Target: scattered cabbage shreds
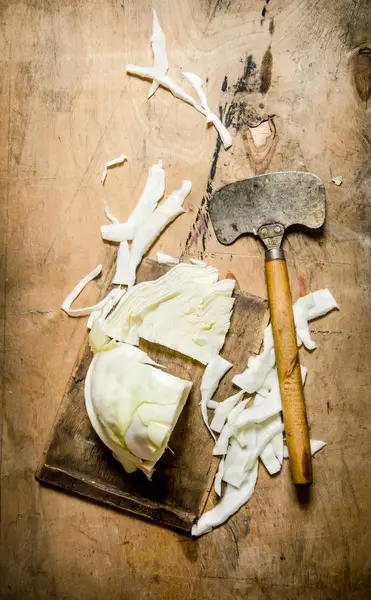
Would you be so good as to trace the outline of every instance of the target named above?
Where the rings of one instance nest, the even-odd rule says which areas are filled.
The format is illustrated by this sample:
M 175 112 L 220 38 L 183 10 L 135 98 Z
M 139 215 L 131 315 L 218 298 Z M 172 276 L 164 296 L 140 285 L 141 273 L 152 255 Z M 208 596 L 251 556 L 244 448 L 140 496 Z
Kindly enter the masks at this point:
M 120 243 L 117 255 L 116 268 L 115 274 L 112 280 L 112 284 L 125 285 L 129 285 L 130 279 L 130 254 L 127 240 Z
M 169 197 L 159 205 L 148 220 L 143 222 L 142 226 L 136 232 L 132 243 L 130 255 L 130 277 L 129 286 L 134 285 L 136 276 L 136 270 L 144 255 L 167 225 L 171 223 L 175 218 L 184 212 L 183 205 L 185 199 L 191 191 L 192 185 L 191 181 L 186 180 L 182 182 L 181 187 L 173 192 Z
M 205 261 L 193 258 L 190 258 L 190 263 L 196 265 L 201 265 L 205 266 L 208 264 Z
M 329 290 L 323 289 L 309 294 L 297 300 L 293 306 L 294 317 L 299 347 L 303 343 L 306 348 L 310 350 L 314 349 L 316 346 L 315 342 L 311 339 L 308 321 L 323 316 L 338 306 Z M 263 386 L 265 378 L 274 365 L 275 361 L 274 345 L 271 324 L 264 330 L 264 351 L 259 355 L 248 360 L 248 368 L 242 373 L 235 376 L 232 381 L 237 386 L 249 393 L 253 393 Z
M 236 430 L 236 426 L 235 424 L 239 416 L 243 411 L 246 405 L 247 400 L 243 400 L 238 402 L 234 408 L 229 412 L 226 423 L 223 428 L 219 437 L 214 447 L 213 452 L 213 456 L 218 456 L 225 455 L 228 450 L 229 439 L 233 436 Z
M 273 337 L 271 325 L 269 325 L 264 332 L 264 351 L 259 355 L 255 357 L 250 357 L 248 361 L 248 368 L 242 373 L 235 376 L 232 380 L 234 384 L 249 393 L 253 393 L 263 386 L 265 380 L 268 374 L 275 364 L 275 359 Z
M 220 381 L 225 374 L 233 365 L 218 355 L 216 355 L 208 364 L 203 375 L 200 388 L 201 394 L 201 409 L 202 417 L 206 426 L 210 432 L 215 441 L 215 436 L 208 423 L 208 417 L 207 413 L 208 403 L 213 396 L 218 386 Z
M 227 149 L 232 145 L 232 136 L 216 114 L 212 112 L 208 105 L 207 98 L 205 93 L 203 89 L 202 81 L 200 77 L 194 74 L 189 72 L 182 73 L 195 90 L 198 96 L 202 106 L 205 110 L 206 114 L 206 124 L 212 123 L 215 127 L 219 134 L 223 144 L 224 148 Z
M 109 314 L 110 310 L 116 305 L 121 298 L 121 293 L 119 297 L 118 297 L 120 290 L 114 289 L 109 292 L 105 298 L 104 298 L 98 303 L 94 307 L 90 307 L 90 309 L 94 309 L 90 314 L 88 319 L 87 328 L 91 329 L 93 323 L 96 318 L 101 317 L 104 313 L 104 317 Z
M 110 339 L 102 330 L 102 324 L 107 316 L 118 303 L 126 292 L 126 290 L 115 288 L 108 294 L 108 300 L 101 310 L 91 313 L 87 326 L 90 330 L 89 339 L 90 347 L 94 354 L 100 351 L 106 351 L 118 345 L 115 341 Z
M 118 224 L 119 222 L 119 221 L 116 217 L 112 215 L 109 209 L 108 203 L 106 201 L 104 204 L 104 211 L 106 216 L 109 221 L 114 224 Z
M 114 242 L 121 242 L 118 254 L 116 272 L 113 283 L 133 286 L 136 278 L 136 270 L 144 255 L 166 226 L 172 222 L 175 218 L 184 212 L 183 205 L 185 199 L 192 189 L 192 182 L 187 180 L 182 182 L 181 187 L 168 196 L 158 207 L 157 204 L 164 194 L 165 184 L 165 175 L 162 165 L 162 160 L 150 167 L 146 184 L 142 194 L 133 212 L 125 223 L 114 222 L 109 225 L 102 225 L 101 230 L 103 239 Z M 132 240 L 130 251 L 127 241 Z M 170 257 L 172 261 L 177 260 Z
M 278 432 L 272 439 L 271 443 L 276 457 L 281 465 L 282 465 L 283 459 L 283 451 L 284 447 L 283 436 L 283 432 Z
M 187 399 L 192 384 L 153 367 L 153 362 L 142 350 L 126 344 L 119 344 L 116 348 L 96 354 L 89 368 L 85 385 L 86 408 L 93 427 L 100 438 L 111 450 L 128 473 L 140 468 L 149 479 L 153 472 L 155 464 L 164 452 L 172 430 Z
M 143 67 L 131 64 L 126 64 L 126 72 L 130 75 L 134 75 L 146 79 L 153 80 L 163 87 L 169 90 L 173 95 L 175 97 L 184 101 L 192 106 L 202 114 L 205 116 L 206 112 L 194 99 L 194 98 L 185 92 L 168 76 L 161 73 L 154 68 L 150 67 Z
M 161 251 L 157 251 L 157 262 L 160 264 L 179 264 L 180 260 L 180 259 L 167 254 Z
M 126 160 L 128 160 L 127 156 L 123 154 L 122 155 L 105 163 L 104 162 L 104 166 L 101 178 L 101 182 L 103 185 L 107 176 L 107 169 L 113 166 L 115 166 L 121 164 Z
M 103 331 L 110 337 L 128 343 L 137 345 L 140 338 L 163 345 L 189 356 L 205 365 L 220 352 L 230 325 L 230 319 L 234 301 L 232 294 L 235 282 L 231 280 L 218 280 L 218 271 L 213 267 L 207 267 L 199 265 L 179 264 L 155 281 L 143 282 L 130 289 L 103 325 Z
M 147 180 L 143 191 L 136 206 L 127 221 L 123 223 L 114 223 L 110 225 L 105 225 L 101 227 L 102 238 L 107 241 L 118 242 L 133 240 L 135 233 L 140 230 L 142 224 L 150 220 L 151 216 L 164 193 L 165 189 L 165 173 L 162 167 L 162 161 L 157 161 L 149 170 Z
M 326 444 L 326 442 L 319 440 L 312 440 L 311 438 L 310 442 L 311 454 L 313 455 L 323 448 Z
M 215 408 L 214 415 L 210 425 L 211 429 L 219 434 L 221 432 L 227 419 L 228 415 L 234 406 L 237 404 L 244 394 L 244 391 L 241 391 L 236 394 L 219 403 L 215 403 L 217 406 L 210 406 L 210 402 L 208 402 L 208 408 Z
M 205 111 L 205 117 L 207 125 L 213 121 L 213 117 L 215 117 L 209 107 L 208 104 L 206 95 L 204 91 L 202 81 L 200 77 L 190 72 L 183 72 L 183 75 L 195 90 L 199 98 L 201 105 Z
M 251 497 L 255 484 L 251 484 L 251 477 L 257 477 L 258 459 L 260 458 L 268 472 L 272 475 L 279 472 L 284 458 L 288 458 L 288 450 L 283 440 L 284 427 L 281 414 L 281 399 L 273 345 L 272 329 L 269 325 L 264 332 L 264 350 L 260 355 L 249 360 L 246 371 L 232 380 L 242 388 L 241 392 L 220 403 L 209 401 L 207 406 L 215 410 L 214 417 L 211 423 L 211 428 L 216 431 L 220 431 L 220 435 L 214 447 L 213 454 L 222 456 L 214 482 L 216 494 L 221 495 L 221 481 L 227 482 L 225 495 L 216 507 L 203 515 L 192 530 L 192 535 L 202 535 L 222 523 L 235 512 Z M 298 343 L 303 343 L 309 350 L 314 348 L 309 332 L 308 321 L 323 315 L 338 306 L 328 290 L 320 290 L 300 299 L 294 306 L 294 316 L 297 329 Z M 320 450 L 326 443 L 318 440 L 310 440 L 312 454 Z M 247 400 L 240 400 L 245 392 L 256 393 L 251 405 L 245 408 Z M 304 384 L 307 372 L 306 368 L 301 366 L 302 379 Z
M 311 451 L 312 456 L 322 449 L 326 444 L 326 442 L 319 440 L 315 440 L 311 439 L 310 441 L 310 445 Z M 285 444 L 283 447 L 283 456 L 284 460 L 289 458 L 288 448 Z
M 154 57 L 154 69 L 162 74 L 166 75 L 168 68 L 168 60 L 166 48 L 166 41 L 164 33 L 159 23 L 155 9 L 152 8 L 153 20 L 151 42 L 152 49 Z M 159 86 L 157 82 L 153 81 L 148 95 L 148 99 L 154 94 Z
M 92 312 L 100 309 L 108 299 L 108 296 L 95 305 L 79 309 L 72 309 L 70 308 L 72 304 L 87 285 L 90 282 L 100 274 L 102 269 L 102 265 L 100 264 L 82 279 L 69 294 L 62 304 L 61 307 L 68 315 L 73 317 L 84 316 L 91 314 Z
M 279 472 L 281 468 L 281 464 L 276 455 L 274 451 L 273 445 L 271 440 L 266 446 L 261 453 L 260 457 L 265 467 L 271 476 Z M 281 433 L 283 432 L 278 432 Z
M 103 307 L 101 311 L 100 318 L 100 319 L 104 320 L 115 306 L 117 305 L 123 296 L 126 292 L 127 291 L 119 288 L 115 288 L 111 293 L 112 294 L 108 301 Z
M 210 110 L 200 77 L 192 73 L 183 73 L 188 82 L 192 85 L 198 96 L 201 104 L 199 104 L 167 75 L 168 67 L 168 61 L 166 49 L 166 42 L 164 34 L 158 21 L 156 13 L 153 8 L 153 24 L 151 41 L 154 58 L 154 63 L 153 67 L 142 67 L 130 64 L 125 65 L 127 74 L 136 76 L 147 79 L 152 80 L 152 83 L 148 97 L 151 97 L 160 85 L 170 91 L 175 97 L 184 101 L 192 106 L 205 116 L 207 124 L 212 123 L 215 127 L 220 136 L 225 149 L 229 148 L 232 144 L 232 138 L 229 132 L 215 113 Z
M 231 516 L 239 510 L 251 497 L 254 491 L 257 479 L 258 471 L 258 463 L 256 462 L 253 468 L 249 471 L 245 480 L 239 489 L 227 484 L 225 493 L 220 502 L 211 510 L 203 514 L 196 524 L 192 528 L 192 536 L 200 536 L 210 531 L 214 528 L 223 523 Z
M 214 488 L 217 495 L 220 496 L 222 495 L 222 482 L 224 471 L 224 464 L 225 460 L 223 456 L 219 462 L 219 467 L 214 479 Z
M 293 306 L 294 318 L 297 331 L 298 342 L 299 346 L 302 343 L 309 350 L 313 350 L 316 346 L 315 342 L 311 339 L 308 321 L 318 318 L 339 307 L 328 289 L 322 289 L 309 294 L 308 295 L 298 299 Z

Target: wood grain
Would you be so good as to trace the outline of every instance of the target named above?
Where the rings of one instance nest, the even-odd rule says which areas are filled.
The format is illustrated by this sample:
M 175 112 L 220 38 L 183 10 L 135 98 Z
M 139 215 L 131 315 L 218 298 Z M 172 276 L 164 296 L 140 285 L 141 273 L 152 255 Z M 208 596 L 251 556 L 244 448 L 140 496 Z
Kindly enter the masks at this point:
M 171 374 L 193 382 L 193 387 L 169 442 L 170 448 L 156 465 L 156 469 L 150 483 L 141 472 L 130 475 L 126 474 L 107 448 L 98 439 L 86 414 L 84 395 L 85 376 L 93 356 L 86 339 L 62 402 L 59 415 L 37 473 L 37 480 L 94 500 L 103 504 L 121 509 L 189 533 L 196 518 L 200 516 L 212 486 L 218 462 L 212 455 L 213 440 L 203 423 L 199 406 L 201 401 L 200 388 L 204 367 L 192 359 L 159 345 L 143 341 L 140 346 L 158 363 L 164 365 Z M 233 368 L 223 380 L 214 398 L 222 400 L 236 392 L 231 382 L 233 375 L 242 371 L 248 357 L 257 352 L 268 318 L 267 302 L 257 297 L 236 291 L 230 329 L 221 354 L 233 364 Z M 167 272 L 169 267 L 145 258 L 138 271 L 138 282 L 155 279 Z
M 133 599 L 172 600 L 180 596 L 203 600 L 214 598 L 363 600 L 369 596 L 371 576 L 369 526 L 371 519 L 371 406 L 368 397 L 371 384 L 370 263 L 371 208 L 370 199 L 371 110 L 367 84 L 367 49 L 371 48 L 371 14 L 368 0 L 269 0 L 185 0 L 181 2 L 133 0 L 87 1 L 7 0 L 1 4 L 0 219 L 1 360 L 3 365 L 2 426 L 0 587 L 3 598 Z M 104 198 L 118 218 L 127 218 L 141 192 L 149 166 L 162 158 L 169 192 L 183 179 L 193 179 L 193 191 L 185 203 L 187 211 L 165 231 L 149 255 L 161 249 L 175 255 L 185 252 L 219 266 L 222 276 L 232 271 L 243 290 L 266 298 L 263 247 L 252 237 L 241 238 L 231 249 L 218 245 L 207 217 L 207 196 L 220 185 L 258 173 L 288 169 L 311 170 L 325 182 L 327 201 L 326 223 L 322 236 L 288 234 L 284 243 L 294 301 L 301 291 L 329 287 L 341 309 L 310 325 L 318 347 L 312 354 L 300 349 L 300 359 L 309 371 L 305 389 L 310 435 L 328 444 L 313 460 L 314 481 L 308 505 L 298 505 L 286 463 L 279 477 L 270 478 L 262 467 L 253 500 L 226 525 L 195 542 L 180 534 L 39 485 L 33 477 L 86 332 L 85 319 L 68 319 L 58 307 L 81 276 L 103 261 L 106 274 L 115 249 L 100 240 Z M 182 67 L 203 77 L 211 109 L 220 111 L 235 139 L 231 150 L 223 151 L 212 128 L 206 129 L 202 116 L 161 89 L 147 102 L 148 83 L 124 76 L 124 63 L 151 64 L 151 6 L 155 7 L 167 38 L 171 74 L 180 84 Z M 130 162 L 110 171 L 103 189 L 99 181 L 103 163 L 124 151 Z M 272 54 L 270 88 L 261 94 L 261 62 L 269 46 Z M 83 293 L 81 305 L 97 300 L 105 283 L 98 279 Z M 344 178 L 340 188 L 330 181 L 337 174 Z

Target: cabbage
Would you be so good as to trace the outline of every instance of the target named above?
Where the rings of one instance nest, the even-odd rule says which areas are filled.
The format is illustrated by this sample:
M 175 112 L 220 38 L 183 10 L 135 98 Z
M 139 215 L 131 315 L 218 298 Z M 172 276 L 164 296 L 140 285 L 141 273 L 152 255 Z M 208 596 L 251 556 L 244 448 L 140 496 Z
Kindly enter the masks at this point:
M 232 139 L 231 135 L 227 129 L 215 113 L 212 112 L 209 108 L 206 95 L 203 89 L 202 81 L 200 77 L 190 72 L 186 72 L 182 74 L 189 82 L 195 90 L 198 96 L 202 106 L 204 108 L 206 115 L 205 114 L 207 124 L 212 123 L 215 127 L 219 134 L 223 144 L 224 148 L 227 149 L 232 145 Z
M 319 440 L 310 439 L 310 447 L 312 456 L 323 448 L 326 444 L 326 442 Z M 286 458 L 285 459 L 289 458 L 288 448 L 285 444 L 283 447 L 283 458 Z
M 218 386 L 220 381 L 225 374 L 233 365 L 221 357 L 222 356 L 217 355 L 209 362 L 205 370 L 202 378 L 200 390 L 201 392 L 201 411 L 204 422 L 215 441 L 215 436 L 209 426 L 207 412 L 208 404 L 215 392 Z
M 130 255 L 128 243 L 127 241 L 122 241 L 119 245 L 117 256 L 115 273 L 112 280 L 112 284 L 124 285 L 128 285 L 130 278 Z
M 174 97 L 180 99 L 189 104 L 205 116 L 207 124 L 212 123 L 220 135 L 223 144 L 226 149 L 232 145 L 232 138 L 229 132 L 215 113 L 210 110 L 200 77 L 190 72 L 183 73 L 188 82 L 192 85 L 198 96 L 201 104 L 197 103 L 192 96 L 187 93 L 172 79 L 167 75 L 168 67 L 168 60 L 166 48 L 166 42 L 164 34 L 157 17 L 156 11 L 152 8 L 153 16 L 153 21 L 151 43 L 154 56 L 154 63 L 153 67 L 143 67 L 130 64 L 126 64 L 126 71 L 129 75 L 133 75 L 153 81 L 148 95 L 148 99 L 153 95 L 160 85 L 170 91 Z
M 181 187 L 168 196 L 157 208 L 153 213 L 149 219 L 144 220 L 135 233 L 131 247 L 130 258 L 130 269 L 129 286 L 134 285 L 136 277 L 136 270 L 144 255 L 167 225 L 171 223 L 176 217 L 185 212 L 182 207 L 185 199 L 191 191 L 192 185 L 191 181 L 186 180 L 182 182 Z
M 204 513 L 192 528 L 192 536 L 198 536 L 203 535 L 224 522 L 244 505 L 251 497 L 254 491 L 257 479 L 258 471 L 258 463 L 257 460 L 252 469 L 246 475 L 246 477 L 239 489 L 231 485 L 227 485 L 225 493 L 223 497 L 217 505 L 212 509 Z
M 140 283 L 129 290 L 102 326 L 104 333 L 111 338 L 124 342 L 137 345 L 140 338 L 163 345 L 189 356 L 202 363 L 206 364 L 221 351 L 230 323 L 230 319 L 234 301 L 232 294 L 235 282 L 231 280 L 218 281 L 218 270 L 212 267 L 182 263 L 173 268 L 157 280 Z
M 135 347 L 125 344 L 120 344 L 106 352 L 100 352 L 96 354 L 89 368 L 85 385 L 85 394 L 86 408 L 92 425 L 100 439 L 108 446 L 127 472 L 132 472 L 137 469 L 141 470 L 150 478 L 156 463 L 165 451 L 169 438 L 188 396 L 192 384 L 155 368 L 155 364 L 146 353 Z
M 101 230 L 102 238 L 107 241 L 118 242 L 128 241 L 133 239 L 136 232 L 141 228 L 142 224 L 149 220 L 165 190 L 165 173 L 162 167 L 162 161 L 158 161 L 148 170 L 148 175 L 144 189 L 138 201 L 136 206 L 126 222 L 122 223 L 113 223 L 110 225 L 102 225 Z
M 127 156 L 124 154 L 120 155 L 120 156 L 105 163 L 104 162 L 104 166 L 101 178 L 101 182 L 103 185 L 107 176 L 107 169 L 111 167 L 116 165 L 121 164 L 126 160 L 127 160 Z
M 331 293 L 326 288 L 309 294 L 297 300 L 293 306 L 294 318 L 299 347 L 303 343 L 306 348 L 310 350 L 314 349 L 316 346 L 315 342 L 311 339 L 308 321 L 323 316 L 338 306 Z M 267 326 L 264 332 L 264 351 L 259 355 L 255 357 L 250 357 L 248 361 L 248 368 L 242 373 L 235 376 L 232 381 L 237 386 L 249 393 L 254 393 L 260 388 L 264 386 L 264 380 L 268 375 L 275 363 L 275 358 L 273 337 L 271 324 Z
M 152 7 L 153 20 L 151 42 L 154 59 L 154 68 L 159 72 L 166 75 L 168 68 L 168 60 L 166 48 L 166 41 L 165 36 L 158 19 L 156 11 Z M 148 99 L 155 93 L 159 86 L 157 82 L 153 81 L 148 95 Z
M 158 251 L 156 257 L 157 255 L 157 262 L 160 264 L 179 264 L 180 260 L 180 259 L 169 255 L 161 251 Z
M 227 483 L 225 494 L 217 506 L 203 514 L 192 530 L 192 535 L 202 535 L 224 522 L 250 498 L 254 490 L 257 476 L 259 457 L 269 473 L 273 475 L 279 472 L 284 458 L 288 458 L 288 450 L 283 441 L 284 427 L 281 414 L 282 407 L 277 370 L 275 366 L 275 359 L 272 330 L 270 325 L 264 331 L 264 350 L 259 356 L 249 358 L 247 370 L 233 378 L 233 382 L 242 388 L 241 392 L 220 403 L 209 400 L 207 406 L 216 410 L 210 427 L 215 431 L 219 431 L 220 435 L 214 447 L 213 454 L 222 456 L 214 481 L 214 487 L 217 494 L 221 495 L 222 480 Z M 308 321 L 321 316 L 338 306 L 328 290 L 320 290 L 297 300 L 293 307 L 298 343 L 310 350 L 316 346 L 311 338 Z M 310 440 L 311 454 L 318 452 L 326 443 L 319 440 Z M 252 404 L 246 408 L 247 400 L 241 400 L 245 392 L 252 393 L 256 392 Z M 301 377 L 304 385 L 307 372 L 306 368 L 301 365 Z

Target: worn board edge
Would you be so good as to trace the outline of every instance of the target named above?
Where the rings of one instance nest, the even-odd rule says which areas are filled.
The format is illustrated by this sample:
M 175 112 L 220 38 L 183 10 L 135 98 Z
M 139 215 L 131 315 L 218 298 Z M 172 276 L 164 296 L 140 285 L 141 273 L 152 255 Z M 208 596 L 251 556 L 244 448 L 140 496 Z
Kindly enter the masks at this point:
M 97 483 L 89 482 L 74 475 L 68 471 L 47 464 L 47 458 L 57 426 L 62 417 L 66 402 L 72 387 L 80 376 L 79 371 L 83 365 L 86 353 L 90 352 L 88 331 L 82 343 L 64 392 L 40 460 L 35 473 L 36 480 L 42 484 L 53 487 L 59 490 L 79 496 L 103 506 L 114 508 L 149 520 L 161 525 L 167 526 L 189 534 L 195 521 L 202 513 L 213 491 L 213 481 L 218 468 L 219 461 L 217 457 L 212 457 L 207 483 L 204 494 L 200 503 L 200 510 L 198 514 L 157 503 L 146 498 L 146 505 L 138 498 L 130 497 L 123 492 L 118 494 L 116 489 L 108 486 L 104 488 Z M 102 298 L 108 293 L 113 274 L 114 262 L 110 267 L 105 279 L 102 292 Z M 268 302 L 261 297 L 239 290 L 235 291 L 240 295 L 262 302 L 268 307 Z M 263 331 L 269 321 L 269 310 L 262 320 L 261 346 L 263 342 Z M 155 261 L 147 258 L 142 262 L 146 265 L 159 264 Z
M 123 511 L 155 522 L 161 525 L 165 525 L 189 533 L 190 532 L 196 516 L 192 513 L 168 506 L 161 505 L 146 498 L 146 503 L 140 501 L 140 498 L 134 498 L 124 493 L 118 494 L 115 488 L 104 487 L 96 483 L 86 481 L 75 476 L 66 470 L 56 468 L 46 464 L 41 464 L 35 475 L 36 479 L 41 483 L 55 487 L 62 491 L 76 495 L 97 503 L 103 507 L 105 506 Z

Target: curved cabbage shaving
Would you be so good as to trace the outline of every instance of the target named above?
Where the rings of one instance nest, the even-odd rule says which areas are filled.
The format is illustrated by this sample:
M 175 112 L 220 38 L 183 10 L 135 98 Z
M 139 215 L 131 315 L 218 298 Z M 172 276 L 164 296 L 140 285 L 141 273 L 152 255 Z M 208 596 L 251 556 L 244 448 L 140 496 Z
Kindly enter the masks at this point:
M 281 465 L 282 465 L 283 459 L 283 450 L 284 446 L 283 439 L 283 434 L 282 432 L 278 432 L 272 439 L 271 443 L 276 457 Z
M 181 187 L 168 196 L 168 198 L 158 206 L 156 210 L 152 213 L 151 218 L 143 222 L 136 232 L 132 243 L 130 257 L 130 273 L 129 286 L 134 285 L 135 281 L 137 268 L 142 259 L 143 255 L 147 252 L 153 243 L 166 226 L 172 222 L 176 217 L 185 212 L 182 207 L 185 199 L 191 191 L 192 185 L 191 181 L 186 180 L 182 182 Z
M 252 406 L 245 408 L 246 400 L 235 404 L 236 398 L 232 397 L 221 403 L 209 401 L 208 406 L 215 409 L 214 417 L 218 430 L 222 427 L 220 436 L 213 450 L 213 455 L 223 455 L 214 483 L 216 493 L 221 494 L 221 481 L 228 483 L 225 497 L 214 509 L 204 514 L 193 529 L 193 535 L 201 535 L 226 520 L 231 513 L 226 509 L 227 493 L 233 491 L 237 495 L 253 468 L 257 468 L 257 461 L 259 457 L 272 476 L 280 471 L 283 458 L 288 458 L 288 448 L 283 442 L 284 427 L 281 415 L 281 401 L 277 369 L 270 367 L 272 358 L 269 354 L 273 349 L 272 329 L 268 327 L 265 331 L 263 358 L 259 362 L 254 359 L 249 361 L 249 368 L 240 376 L 243 380 L 239 379 L 242 389 L 241 396 L 246 388 L 256 391 Z M 294 307 L 295 320 L 298 338 L 298 343 L 303 343 L 308 347 L 312 346 L 307 320 L 321 316 L 338 305 L 328 290 L 321 290 L 301 299 Z M 310 440 L 312 454 L 320 450 L 326 443 L 318 440 Z M 306 368 L 301 365 L 301 374 L 304 385 L 307 372 Z M 226 416 L 223 404 L 231 404 Z
M 294 316 L 299 346 L 303 343 L 308 350 L 312 350 L 316 347 L 316 343 L 312 339 L 310 333 L 308 321 L 323 316 L 338 306 L 331 293 L 327 289 L 323 289 L 311 293 L 297 300 L 293 307 Z
M 119 221 L 116 217 L 112 215 L 109 209 L 108 203 L 106 201 L 104 204 L 104 213 L 108 220 L 115 224 L 119 223 Z
M 232 139 L 231 135 L 225 126 L 215 113 L 212 112 L 208 104 L 206 95 L 203 89 L 203 85 L 200 77 L 192 73 L 188 72 L 184 72 L 183 75 L 189 82 L 195 90 L 198 96 L 202 106 L 205 110 L 206 115 L 206 124 L 212 123 L 215 127 L 219 134 L 221 138 L 224 148 L 227 149 L 232 145 Z
M 192 536 L 198 536 L 203 535 L 224 522 L 241 508 L 251 497 L 254 491 L 257 479 L 258 471 L 258 463 L 256 462 L 250 472 L 246 474 L 246 478 L 239 489 L 228 484 L 224 496 L 214 508 L 204 513 L 198 521 L 192 528 Z
M 154 63 L 153 67 L 157 71 L 166 75 L 168 68 L 168 60 L 166 48 L 166 38 L 158 20 L 156 11 L 152 7 L 153 20 L 151 42 L 154 59 Z M 159 86 L 157 82 L 153 81 L 148 95 L 148 99 L 154 94 Z
M 269 324 L 264 331 L 264 350 L 260 355 L 250 357 L 248 361 L 248 368 L 242 373 L 235 376 L 232 380 L 234 384 L 250 394 L 256 392 L 259 388 L 263 386 L 265 380 L 268 374 L 275 364 L 275 358 L 273 338 L 272 328 Z
M 203 375 L 200 388 L 201 394 L 201 411 L 204 422 L 215 441 L 215 436 L 209 426 L 207 411 L 208 402 L 214 394 L 218 386 L 220 381 L 227 371 L 232 368 L 232 364 L 224 359 L 220 355 L 216 355 L 207 365 Z
M 120 155 L 120 156 L 105 163 L 104 162 L 104 166 L 101 178 L 101 182 L 103 185 L 107 176 L 107 169 L 113 166 L 115 166 L 121 164 L 126 160 L 128 160 L 127 156 L 124 154 Z
M 226 149 L 232 145 L 232 138 L 230 134 L 219 118 L 210 110 L 200 77 L 192 73 L 182 73 L 195 90 L 199 98 L 201 105 L 197 103 L 194 99 L 181 88 L 166 74 L 168 70 L 168 62 L 165 37 L 157 18 L 156 12 L 153 8 L 153 24 L 151 41 L 154 57 L 154 63 L 153 67 L 142 67 L 130 64 L 126 65 L 126 71 L 129 75 L 133 75 L 152 80 L 152 83 L 148 97 L 149 99 L 160 85 L 170 91 L 175 97 L 180 99 L 193 106 L 202 114 L 205 115 L 207 124 L 212 123 L 217 130 Z
M 79 309 L 72 309 L 70 308 L 72 304 L 87 285 L 90 282 L 100 274 L 102 269 L 102 264 L 100 264 L 83 278 L 75 287 L 70 293 L 61 305 L 61 309 L 69 315 L 75 317 L 80 316 L 84 316 L 88 315 L 92 312 L 98 310 L 103 307 L 105 302 L 108 300 L 108 296 L 98 303 L 92 306 Z
M 250 423 L 246 426 L 238 428 L 234 435 L 241 447 L 251 449 L 256 447 L 257 443 L 257 427 L 255 423 Z
M 265 447 L 261 453 L 260 458 L 270 475 L 273 475 L 279 472 L 281 468 L 281 464 L 276 455 L 273 447 L 272 440 Z M 278 432 L 281 433 L 283 432 Z
M 266 379 L 266 385 L 269 385 L 267 394 L 264 396 L 259 393 L 263 390 L 261 388 L 256 395 L 253 405 L 245 409 L 235 420 L 233 434 L 238 435 L 238 430 L 252 424 L 257 424 L 265 422 L 268 419 L 270 419 L 282 411 L 282 406 L 277 369 L 274 367 L 271 371 Z M 304 385 L 307 372 L 306 368 L 301 365 L 301 374 L 303 383 Z M 277 450 L 279 443 L 277 439 Z
M 232 409 L 239 401 L 243 396 L 245 392 L 241 391 L 236 394 L 219 403 L 216 404 L 214 415 L 210 425 L 211 429 L 219 434 L 221 432 L 226 421 L 228 415 Z M 209 408 L 211 403 L 208 403 Z
M 110 339 L 102 330 L 102 324 L 104 320 L 111 311 L 118 303 L 126 292 L 127 291 L 115 288 L 107 295 L 107 301 L 101 309 L 91 313 L 87 324 L 87 328 L 90 329 L 89 340 L 91 350 L 95 353 L 99 351 L 106 351 L 118 345 L 117 343 Z
M 89 368 L 85 386 L 85 398 L 88 415 L 96 432 L 103 442 L 111 449 L 115 456 L 129 473 L 139 468 L 150 478 L 157 461 L 164 452 L 172 430 L 185 403 L 192 384 L 152 367 L 153 362 L 145 352 L 126 344 L 120 344 L 110 351 L 96 354 Z M 151 405 L 151 415 L 147 412 L 147 420 L 143 418 L 143 410 L 139 410 L 144 403 Z M 161 423 L 166 417 L 167 423 Z M 159 428 L 160 423 L 165 426 Z
M 240 462 L 234 475 L 233 484 L 238 488 L 243 482 L 247 472 L 251 469 L 266 447 L 277 433 L 283 432 L 284 426 L 278 414 L 279 419 L 275 417 L 266 421 L 260 432 L 258 428 L 257 444 L 253 451 L 243 455 L 244 459 Z
M 126 241 L 132 239 L 134 235 L 134 228 L 132 224 L 116 222 L 109 225 L 101 225 L 101 233 L 102 237 L 105 241 L 116 242 Z
M 326 442 L 319 440 L 315 440 L 311 439 L 310 442 L 311 454 L 313 455 L 323 448 L 326 444 Z
M 224 456 L 220 459 L 219 463 L 218 470 L 215 476 L 214 481 L 214 489 L 217 495 L 221 497 L 222 491 L 222 482 L 224 471 L 224 464 L 225 460 Z
M 179 264 L 180 260 L 180 259 L 169 255 L 161 251 L 157 251 L 157 262 L 160 264 Z
M 154 81 L 171 92 L 173 96 L 184 101 L 192 106 L 206 117 L 206 112 L 201 105 L 196 102 L 193 97 L 185 92 L 168 76 L 161 73 L 156 69 L 151 67 L 143 67 L 130 64 L 126 64 L 126 70 L 127 74 L 137 76 L 145 79 L 149 79 Z
M 225 458 L 223 478 L 223 481 L 238 488 L 241 480 L 245 479 L 246 475 L 244 468 L 244 464 L 246 459 L 246 450 L 242 448 L 236 439 L 232 438 Z M 238 481 L 238 485 L 236 486 L 236 478 Z
M 238 417 L 244 409 L 248 401 L 248 399 L 241 401 L 232 409 L 228 415 L 227 421 L 223 428 L 219 437 L 214 447 L 213 451 L 213 455 L 216 456 L 225 455 L 227 452 L 230 438 L 235 434 L 236 428 L 235 424 Z
M 298 346 L 302 344 L 308 349 L 314 349 L 316 346 L 315 342 L 311 339 L 308 322 L 313 319 L 323 316 L 338 306 L 331 293 L 326 288 L 309 294 L 297 300 L 293 306 L 293 310 L 297 336 Z M 249 393 L 253 393 L 263 386 L 265 379 L 275 363 L 275 358 L 273 337 L 271 325 L 267 326 L 264 332 L 264 351 L 258 356 L 249 358 L 248 363 L 248 368 L 242 373 L 235 376 L 232 381 L 237 386 Z
M 326 442 L 320 440 L 316 440 L 310 439 L 310 443 L 311 453 L 312 456 L 323 448 L 326 444 Z M 285 444 L 283 447 L 283 458 L 288 459 L 289 457 L 288 448 Z
M 165 173 L 162 167 L 162 161 L 160 160 L 149 169 L 145 186 L 136 206 L 126 222 L 122 223 L 113 223 L 110 225 L 102 225 L 101 230 L 103 239 L 107 241 L 118 242 L 128 241 L 133 239 L 135 234 L 145 222 L 149 219 L 163 195 L 165 190 Z
M 208 124 L 213 121 L 213 114 L 208 105 L 207 98 L 203 88 L 202 80 L 199 76 L 190 72 L 182 72 L 183 75 L 195 90 L 199 98 L 202 107 L 204 108 L 205 112 L 206 123 Z
M 130 281 L 130 255 L 128 243 L 127 241 L 120 242 L 120 243 L 117 255 L 116 266 L 116 270 L 114 276 L 112 280 L 112 284 L 128 285 Z

